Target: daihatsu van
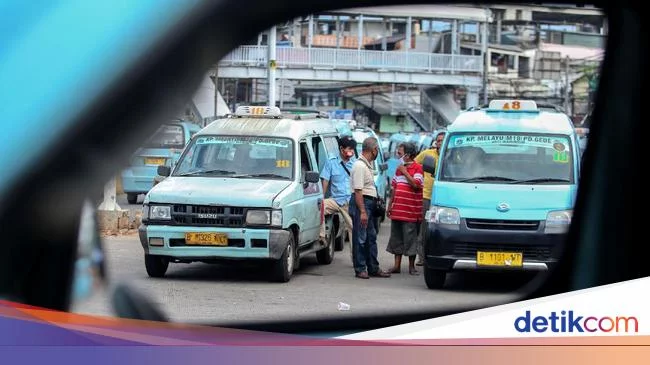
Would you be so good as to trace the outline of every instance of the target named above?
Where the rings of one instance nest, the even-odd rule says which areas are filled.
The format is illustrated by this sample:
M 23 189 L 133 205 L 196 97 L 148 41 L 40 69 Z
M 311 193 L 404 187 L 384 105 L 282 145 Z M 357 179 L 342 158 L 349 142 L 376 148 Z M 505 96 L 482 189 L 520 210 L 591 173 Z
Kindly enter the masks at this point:
M 580 169 L 580 148 L 575 130 L 568 116 L 560 112 L 539 110 L 535 102 L 527 100 L 493 100 L 487 109 L 477 109 L 461 113 L 449 127 L 442 146 L 430 208 L 426 215 L 428 230 L 425 236 L 425 282 L 430 289 L 440 288 L 444 285 L 447 272 L 459 270 L 496 270 L 543 271 L 552 268 L 561 254 L 570 223 L 577 192 Z M 425 171 L 433 172 L 433 165 L 425 162 Z

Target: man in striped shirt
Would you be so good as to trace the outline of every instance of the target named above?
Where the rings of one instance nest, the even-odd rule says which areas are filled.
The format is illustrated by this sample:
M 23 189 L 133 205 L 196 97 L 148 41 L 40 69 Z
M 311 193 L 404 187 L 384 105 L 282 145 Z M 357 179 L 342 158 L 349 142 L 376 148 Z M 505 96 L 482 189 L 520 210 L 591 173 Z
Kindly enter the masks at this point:
M 409 274 L 414 275 L 420 274 L 415 267 L 415 261 L 417 253 L 417 244 L 420 225 L 422 221 L 422 190 L 424 178 L 422 165 L 413 160 L 417 155 L 417 147 L 411 142 L 401 144 L 398 148 L 398 154 L 402 155 L 403 163 L 398 168 L 391 182 L 392 188 L 390 203 L 387 213 L 391 221 L 391 230 L 389 242 L 386 250 L 395 256 L 395 262 L 391 273 L 400 273 L 402 256 L 409 256 Z

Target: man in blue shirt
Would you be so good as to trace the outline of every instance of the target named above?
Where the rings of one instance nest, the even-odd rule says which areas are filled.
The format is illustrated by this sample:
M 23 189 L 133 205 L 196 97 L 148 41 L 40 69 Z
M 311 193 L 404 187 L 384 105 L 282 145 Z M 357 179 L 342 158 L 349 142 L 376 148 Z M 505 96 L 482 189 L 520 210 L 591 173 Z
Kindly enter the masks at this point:
M 356 141 L 350 137 L 345 137 L 339 139 L 339 155 L 328 160 L 323 169 L 320 176 L 322 181 L 324 195 L 330 188 L 330 197 L 323 200 L 325 215 L 340 212 L 343 219 L 350 238 L 352 235 L 352 220 L 348 212 L 349 201 L 351 197 L 350 184 L 350 174 L 355 158 Z M 320 239 L 325 242 L 326 238 L 325 226 L 323 222 L 320 229 Z

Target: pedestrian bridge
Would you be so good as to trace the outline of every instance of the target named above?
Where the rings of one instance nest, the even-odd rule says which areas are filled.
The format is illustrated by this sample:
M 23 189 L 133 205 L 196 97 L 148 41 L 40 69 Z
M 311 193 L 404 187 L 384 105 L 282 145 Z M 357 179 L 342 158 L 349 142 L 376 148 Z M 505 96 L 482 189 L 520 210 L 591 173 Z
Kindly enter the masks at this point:
M 484 68 L 482 56 L 435 53 L 425 53 L 409 51 L 389 51 L 355 50 L 335 48 L 295 47 L 276 47 L 276 78 L 295 80 L 310 80 L 360 82 L 404 83 L 426 85 L 448 85 L 481 88 Z M 224 57 L 218 64 L 218 78 L 249 78 L 262 79 L 266 78 L 269 65 L 267 46 L 241 46 Z

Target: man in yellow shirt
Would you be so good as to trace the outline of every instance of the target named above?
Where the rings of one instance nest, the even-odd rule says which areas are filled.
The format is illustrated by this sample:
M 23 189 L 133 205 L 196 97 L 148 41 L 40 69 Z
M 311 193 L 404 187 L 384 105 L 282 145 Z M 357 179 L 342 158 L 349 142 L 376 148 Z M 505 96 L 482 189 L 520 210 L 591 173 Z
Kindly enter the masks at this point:
M 424 217 L 430 206 L 434 182 L 434 178 L 430 173 L 424 172 L 423 199 L 423 209 L 422 213 L 423 217 L 422 223 L 420 227 L 420 231 L 417 248 L 417 254 L 419 258 L 415 264 L 422 267 L 424 258 L 424 234 L 427 227 Z M 423 164 L 424 159 L 428 156 L 433 157 L 436 163 L 436 170 L 437 172 L 439 157 L 439 149 L 445 136 L 445 132 L 440 132 L 436 137 L 434 142 L 430 148 L 421 152 L 414 160 L 420 164 Z

